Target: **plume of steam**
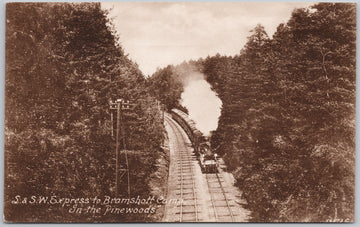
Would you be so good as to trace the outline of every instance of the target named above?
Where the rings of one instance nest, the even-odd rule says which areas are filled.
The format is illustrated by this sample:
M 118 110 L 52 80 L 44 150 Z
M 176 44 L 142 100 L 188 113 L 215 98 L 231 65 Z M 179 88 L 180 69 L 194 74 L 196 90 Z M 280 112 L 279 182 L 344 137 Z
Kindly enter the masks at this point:
M 215 92 L 211 89 L 211 85 L 206 81 L 203 74 L 196 72 L 192 72 L 187 75 L 185 80 L 183 81 L 184 89 L 183 93 L 181 95 L 182 100 L 181 104 L 187 108 L 189 113 L 190 118 L 194 120 L 198 129 L 206 136 L 209 136 L 211 131 L 216 130 L 218 123 L 218 119 L 221 113 L 221 109 L 222 103 Z

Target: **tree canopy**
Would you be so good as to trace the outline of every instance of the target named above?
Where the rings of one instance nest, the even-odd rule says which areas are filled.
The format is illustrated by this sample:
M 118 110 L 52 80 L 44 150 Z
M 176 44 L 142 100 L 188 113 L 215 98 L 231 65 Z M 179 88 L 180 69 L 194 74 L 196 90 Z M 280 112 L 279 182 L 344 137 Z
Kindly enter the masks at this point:
M 149 183 L 151 176 L 157 169 L 155 160 L 160 156 L 164 133 L 160 112 L 157 107 L 155 98 L 151 96 L 145 78 L 135 63 L 128 59 L 119 43 L 119 36 L 113 31 L 106 11 L 102 10 L 99 3 L 8 3 L 7 7 L 6 46 L 6 58 L 5 157 L 6 161 L 5 198 L 5 220 L 41 222 L 72 221 L 113 221 L 150 220 L 148 215 L 106 216 L 99 215 L 95 217 L 83 215 L 75 216 L 59 206 L 50 209 L 46 206 L 34 209 L 28 206 L 14 205 L 9 202 L 17 195 L 26 196 L 48 196 L 55 195 L 59 197 L 82 198 L 97 196 L 115 196 L 115 142 L 111 135 L 111 122 L 109 102 L 119 98 L 130 100 L 134 105 L 131 111 L 124 113 L 127 149 L 133 151 L 129 156 L 132 191 L 133 195 L 149 195 L 151 190 Z
M 242 190 L 256 221 L 324 221 L 337 219 L 346 220 L 354 220 L 355 112 L 355 68 L 356 16 L 354 4 L 332 3 L 319 3 L 308 9 L 296 9 L 287 23 L 279 25 L 273 37 L 269 38 L 261 25 L 252 30 L 247 43 L 238 56 L 224 61 L 225 57 L 217 56 L 206 59 L 204 71 L 209 81 L 222 99 L 223 105 L 218 128 L 213 137 L 223 153 L 225 160 L 237 179 L 237 184 Z
M 253 29 L 244 48 L 234 57 L 223 56 L 219 54 L 187 63 L 193 70 L 204 73 L 206 79 L 212 86 L 223 103 L 217 129 L 212 135 L 212 144 L 223 157 L 228 168 L 235 176 L 237 185 L 243 192 L 243 197 L 248 201 L 248 208 L 252 211 L 253 221 L 318 222 L 332 220 L 345 220 L 350 221 L 354 219 L 355 154 L 355 138 L 356 20 L 356 8 L 354 4 L 342 3 L 320 3 L 308 8 L 295 9 L 287 23 L 280 24 L 272 38 L 268 36 L 263 26 L 259 24 Z M 181 95 L 180 89 L 176 94 L 166 98 L 177 101 Z

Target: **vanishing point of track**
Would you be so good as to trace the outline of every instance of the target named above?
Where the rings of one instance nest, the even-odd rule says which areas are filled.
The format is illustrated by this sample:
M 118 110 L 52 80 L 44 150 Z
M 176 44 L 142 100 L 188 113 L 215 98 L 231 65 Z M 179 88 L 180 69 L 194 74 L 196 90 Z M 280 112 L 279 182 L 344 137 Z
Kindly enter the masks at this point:
M 201 209 L 201 204 L 199 204 L 199 197 L 196 185 L 194 166 L 197 161 L 195 156 L 188 147 L 188 144 L 186 143 L 185 134 L 181 133 L 181 128 L 170 117 L 166 116 L 165 118 L 167 123 L 174 133 L 176 156 L 176 175 L 177 179 L 176 184 L 176 194 L 179 198 L 181 202 L 176 207 L 176 221 L 181 222 L 194 222 L 211 221 L 209 220 L 202 220 L 201 216 L 201 212 L 206 212 Z M 205 192 L 210 196 L 209 205 L 205 206 L 209 209 L 207 211 L 212 219 L 216 222 L 236 222 L 236 217 L 238 212 L 234 211 L 235 208 L 234 201 L 229 200 L 226 189 L 224 186 L 224 182 L 220 173 L 204 173 L 206 181 L 208 192 Z

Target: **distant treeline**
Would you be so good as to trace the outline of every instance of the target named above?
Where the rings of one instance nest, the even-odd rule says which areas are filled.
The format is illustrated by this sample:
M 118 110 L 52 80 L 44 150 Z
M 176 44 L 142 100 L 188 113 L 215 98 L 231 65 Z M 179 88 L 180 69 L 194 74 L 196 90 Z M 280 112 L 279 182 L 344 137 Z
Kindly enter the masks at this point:
M 212 137 L 212 147 L 218 147 L 230 171 L 232 171 L 253 215 L 253 221 L 282 221 L 291 222 L 350 221 L 354 219 L 355 157 L 355 147 L 356 29 L 356 5 L 347 3 L 319 3 L 307 9 L 295 9 L 287 24 L 280 24 L 272 38 L 268 37 L 263 26 L 259 25 L 252 30 L 247 43 L 238 55 L 234 57 L 216 56 L 185 63 L 203 73 L 222 101 L 223 105 L 218 127 Z M 175 67 L 170 66 L 157 72 L 153 78 L 166 78 L 167 84 L 176 84 L 172 88 L 167 87 L 168 95 L 176 94 L 172 97 L 163 96 L 166 105 L 170 107 L 178 105 L 181 88 L 175 81 L 180 81 L 181 74 L 168 71 Z M 163 84 L 165 80 L 159 80 L 154 84 Z
M 8 3 L 6 11 L 6 81 L 5 93 L 6 97 L 5 112 L 5 221 L 60 222 L 108 221 L 112 222 L 127 221 L 152 221 L 147 215 L 101 215 L 69 214 L 68 208 L 54 205 L 15 205 L 10 202 L 19 194 L 21 198 L 33 196 L 53 196 L 69 198 L 85 198 L 109 196 L 115 196 L 115 142 L 111 135 L 111 123 L 109 101 L 119 98 L 130 100 L 135 106 L 125 116 L 127 149 L 135 151 L 129 156 L 132 195 L 148 197 L 151 191 L 149 183 L 158 167 L 155 164 L 161 150 L 164 130 L 159 109 L 154 98 L 150 96 L 146 79 L 140 71 L 135 63 L 131 62 L 118 43 L 119 38 L 114 31 L 106 11 L 102 10 L 99 3 Z M 127 196 L 126 185 L 119 196 Z

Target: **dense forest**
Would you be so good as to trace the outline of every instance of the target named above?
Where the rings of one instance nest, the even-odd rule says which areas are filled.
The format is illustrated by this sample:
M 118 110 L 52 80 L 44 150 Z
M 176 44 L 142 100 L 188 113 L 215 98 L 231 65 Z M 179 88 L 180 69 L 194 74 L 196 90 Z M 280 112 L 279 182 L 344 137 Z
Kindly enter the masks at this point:
M 309 8 L 296 9 L 287 23 L 279 25 L 274 35 L 270 39 L 263 26 L 259 25 L 252 30 L 247 43 L 237 56 L 231 57 L 217 55 L 186 64 L 203 73 L 218 95 L 223 104 L 217 130 L 212 135 L 212 146 L 217 147 L 228 167 L 235 177 L 237 186 L 243 191 L 243 196 L 247 201 L 247 207 L 252 211 L 253 221 L 292 222 L 350 221 L 354 219 L 355 155 L 355 143 L 356 19 L 356 5 L 340 3 L 318 3 Z M 169 108 L 179 105 L 180 101 L 182 74 L 177 71 L 175 66 L 169 66 L 154 73 L 152 84 L 163 84 L 167 90 L 155 90 L 163 87 L 154 86 L 153 92 L 157 94 L 165 94 L 161 100 Z
M 33 206 L 12 203 L 18 194 L 22 198 L 34 196 L 55 196 L 59 198 L 79 198 L 115 196 L 115 141 L 111 134 L 111 122 L 109 102 L 119 98 L 129 100 L 134 106 L 124 114 L 126 131 L 125 140 L 129 153 L 131 188 L 132 196 L 149 196 L 154 189 L 151 185 L 156 185 L 156 177 L 166 180 L 167 176 L 154 176 L 158 170 L 157 161 L 163 152 L 161 147 L 164 137 L 164 129 L 159 109 L 156 100 L 150 94 L 146 79 L 136 64 L 129 60 L 119 43 L 119 37 L 116 33 L 106 11 L 102 10 L 99 3 L 25 3 L 8 3 L 6 11 L 6 81 L 5 93 L 6 97 L 5 112 L 5 221 L 58 222 L 109 221 L 113 222 L 128 221 L 151 221 L 153 217 L 147 214 L 125 215 L 74 215 L 62 206 L 51 206 L 44 204 Z M 126 196 L 126 189 L 119 195 Z
M 186 113 L 188 113 L 187 108 L 181 104 L 181 95 L 184 91 L 184 87 L 192 80 L 199 75 L 197 72 L 200 72 L 203 67 L 203 60 L 201 59 L 196 61 L 191 60 L 187 62 L 187 60 L 176 66 L 170 65 L 166 67 L 158 69 L 152 76 L 147 79 L 148 86 L 150 89 L 151 95 L 155 97 L 164 105 L 165 109 L 169 111 L 173 108 L 177 108 L 182 110 Z
M 263 26 L 259 25 L 253 29 L 244 48 L 235 56 L 213 56 L 160 69 L 147 79 L 125 53 L 111 20 L 98 3 L 7 3 L 6 14 L 5 147 L 5 220 L 40 222 L 116 222 L 161 220 L 151 214 L 119 215 L 74 215 L 61 206 L 18 204 L 12 202 L 16 197 L 53 196 L 60 198 L 78 198 L 115 196 L 115 140 L 112 134 L 112 123 L 109 103 L 119 98 L 129 100 L 133 105 L 124 115 L 126 131 L 125 142 L 129 155 L 132 196 L 148 197 L 156 191 L 160 195 L 164 194 L 162 187 L 166 187 L 166 166 L 160 166 L 159 161 L 164 155 L 164 129 L 159 101 L 169 110 L 175 107 L 186 111 L 186 107 L 181 106 L 181 94 L 191 72 L 201 72 L 223 103 L 217 129 L 212 135 L 211 141 L 233 174 L 252 214 L 252 221 L 291 222 L 354 221 L 355 155 L 356 5 L 341 3 L 320 3 L 308 8 L 296 9 L 287 23 L 280 24 L 272 37 L 268 36 Z M 126 196 L 125 188 L 119 196 Z

